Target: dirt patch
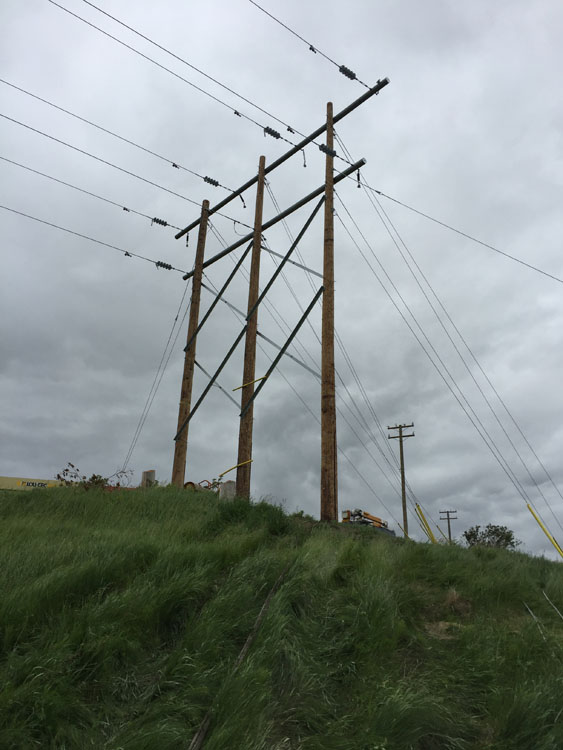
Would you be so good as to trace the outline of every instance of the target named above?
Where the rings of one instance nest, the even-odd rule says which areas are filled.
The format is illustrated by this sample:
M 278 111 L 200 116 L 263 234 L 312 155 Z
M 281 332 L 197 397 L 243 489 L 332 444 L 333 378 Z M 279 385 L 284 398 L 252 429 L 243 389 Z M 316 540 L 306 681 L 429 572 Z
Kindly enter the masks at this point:
M 435 622 L 427 622 L 424 626 L 429 635 L 430 635 L 441 640 L 452 640 L 457 637 L 460 631 L 463 626 L 458 623 L 446 621 L 439 621 Z
M 450 588 L 446 595 L 445 602 L 447 608 L 452 612 L 463 617 L 467 617 L 471 614 L 472 608 L 471 602 L 459 595 L 459 594 L 454 588 Z

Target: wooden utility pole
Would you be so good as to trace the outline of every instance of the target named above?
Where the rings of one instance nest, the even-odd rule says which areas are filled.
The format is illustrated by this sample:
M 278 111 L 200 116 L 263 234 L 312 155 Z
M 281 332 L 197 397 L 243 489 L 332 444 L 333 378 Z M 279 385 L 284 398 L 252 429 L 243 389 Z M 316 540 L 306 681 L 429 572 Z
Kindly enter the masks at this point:
M 199 228 L 192 287 L 189 321 L 180 399 L 177 430 L 179 431 L 190 413 L 194 369 L 196 353 L 196 339 L 195 334 L 198 325 L 204 254 L 208 222 L 209 201 L 204 200 L 202 204 L 201 217 Z M 188 436 L 188 423 L 175 443 L 172 476 L 172 484 L 178 487 L 184 487 Z
M 259 294 L 259 283 L 260 261 L 262 238 L 262 222 L 264 190 L 265 166 L 265 157 L 261 156 L 259 162 L 254 228 L 249 287 L 248 306 L 247 310 L 249 314 L 256 304 Z M 240 420 L 238 452 L 236 484 L 236 495 L 240 497 L 250 497 L 251 468 L 253 431 L 253 402 Z M 254 394 L 258 309 L 256 308 L 248 320 L 245 342 L 245 349 L 241 398 L 241 412 Z
M 327 106 L 325 199 L 324 232 L 323 284 L 324 288 L 322 307 L 322 351 L 321 374 L 321 510 L 320 514 L 321 520 L 334 521 L 338 520 L 337 442 L 336 433 L 334 338 L 334 177 L 333 173 L 334 151 L 333 105 L 330 101 Z
M 399 439 L 400 445 L 400 460 L 401 482 L 403 521 L 403 528 L 404 536 L 408 537 L 408 522 L 406 500 L 406 487 L 405 474 L 404 459 L 403 440 L 414 436 L 414 432 L 410 434 L 403 434 L 403 429 L 414 427 L 414 424 L 410 424 L 406 425 L 397 425 L 393 427 L 388 426 L 387 430 L 399 430 L 399 435 L 389 435 L 387 439 Z
M 447 520 L 448 530 L 448 537 L 450 545 L 452 542 L 451 529 L 451 525 L 450 520 L 456 520 L 457 516 L 452 514 L 456 514 L 458 512 L 455 510 L 449 510 L 445 511 L 440 511 L 440 520 Z

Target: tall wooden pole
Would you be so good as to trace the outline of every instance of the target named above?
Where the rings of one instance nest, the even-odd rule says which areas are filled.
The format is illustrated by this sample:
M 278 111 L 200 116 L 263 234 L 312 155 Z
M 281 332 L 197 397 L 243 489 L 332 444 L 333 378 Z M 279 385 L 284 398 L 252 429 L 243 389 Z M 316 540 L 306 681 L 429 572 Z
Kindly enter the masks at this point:
M 388 427 L 388 430 L 399 430 L 399 435 L 389 435 L 387 439 L 399 439 L 400 447 L 400 461 L 401 483 L 402 510 L 403 512 L 403 531 L 405 538 L 408 537 L 408 521 L 406 499 L 406 485 L 404 459 L 404 454 L 403 443 L 404 439 L 415 436 L 413 433 L 407 435 L 403 434 L 403 429 L 409 428 L 415 426 L 412 423 L 408 425 L 397 425 L 394 427 Z
M 185 353 L 184 366 L 179 407 L 177 432 L 179 431 L 190 412 L 196 349 L 196 339 L 194 335 L 198 326 L 204 254 L 208 222 L 209 201 L 204 200 L 202 204 L 201 219 L 199 226 L 192 289 L 187 341 L 189 345 Z M 172 476 L 172 484 L 178 487 L 184 487 L 188 436 L 188 425 L 186 425 L 181 435 L 175 443 Z
M 447 520 L 448 528 L 448 539 L 450 544 L 452 543 L 451 528 L 451 520 L 457 520 L 457 515 L 457 510 L 448 510 L 446 511 L 440 511 L 440 520 Z M 446 518 L 442 517 L 446 515 Z
M 333 142 L 334 138 L 333 121 L 333 106 L 330 101 L 327 105 L 325 199 L 323 281 L 324 290 L 322 308 L 321 418 L 321 520 L 335 521 L 338 517 L 337 456 L 335 389 L 334 354 L 334 217 L 333 212 L 334 198 L 333 163 L 334 159 Z
M 262 234 L 262 219 L 264 191 L 265 157 L 261 156 L 259 162 L 254 228 L 247 313 L 249 313 L 256 304 L 259 294 L 259 280 Z M 240 421 L 239 436 L 236 484 L 236 494 L 240 497 L 250 497 L 251 466 L 253 433 L 253 403 L 249 408 Z M 255 374 L 258 309 L 256 309 L 248 321 L 245 344 L 245 349 L 241 398 L 241 412 L 254 393 L 254 386 Z
M 402 508 L 403 516 L 403 528 L 405 537 L 408 536 L 408 520 L 406 500 L 406 483 L 405 476 L 404 455 L 402 425 L 399 429 L 400 459 L 401 485 Z

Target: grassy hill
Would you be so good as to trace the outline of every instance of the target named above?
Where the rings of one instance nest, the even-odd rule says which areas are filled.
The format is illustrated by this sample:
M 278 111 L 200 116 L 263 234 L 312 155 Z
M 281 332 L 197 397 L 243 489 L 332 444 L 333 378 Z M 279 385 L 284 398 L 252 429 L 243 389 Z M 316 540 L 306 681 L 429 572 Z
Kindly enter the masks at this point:
M 559 750 L 563 747 L 563 622 L 542 591 L 563 611 L 563 567 L 557 563 L 498 550 L 424 545 L 379 535 L 371 529 L 319 524 L 264 503 L 220 502 L 209 493 L 189 494 L 171 488 L 110 493 L 65 489 L 0 494 L 0 643 L 1 647 L 0 748 L 105 748 L 129 750 L 187 748 L 203 719 L 211 708 L 205 750 L 331 750 L 390 750 L 464 748 Z M 270 590 L 286 571 L 241 666 L 233 668 Z

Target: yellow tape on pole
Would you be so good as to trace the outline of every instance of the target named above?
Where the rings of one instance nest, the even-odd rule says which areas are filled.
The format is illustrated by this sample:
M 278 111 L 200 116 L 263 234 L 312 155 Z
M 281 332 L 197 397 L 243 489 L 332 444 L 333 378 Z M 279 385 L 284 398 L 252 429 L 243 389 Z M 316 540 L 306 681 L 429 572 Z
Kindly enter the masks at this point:
M 538 524 L 550 541 L 563 559 L 563 551 L 557 542 L 547 529 L 539 517 L 530 504 L 526 504 L 529 510 L 537 522 Z
M 247 386 L 248 385 L 253 384 L 260 381 L 265 379 L 266 377 L 267 376 L 264 376 L 257 378 L 254 380 L 232 389 L 232 393 L 243 388 Z M 235 468 L 237 467 L 232 467 Z
M 219 475 L 218 478 L 222 478 L 224 475 L 237 468 L 246 464 L 250 463 L 254 460 L 252 459 L 248 460 L 233 466 L 228 469 Z

